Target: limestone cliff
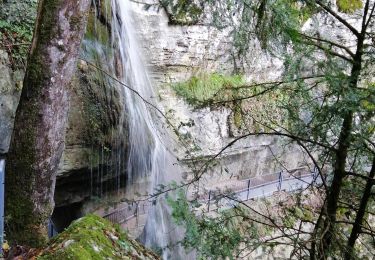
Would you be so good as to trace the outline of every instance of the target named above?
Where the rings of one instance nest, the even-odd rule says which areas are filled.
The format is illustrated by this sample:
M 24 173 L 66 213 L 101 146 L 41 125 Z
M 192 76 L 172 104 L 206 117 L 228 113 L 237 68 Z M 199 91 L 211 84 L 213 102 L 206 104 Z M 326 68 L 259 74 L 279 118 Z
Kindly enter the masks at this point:
M 246 82 L 269 81 L 279 79 L 282 74 L 283 65 L 281 60 L 274 56 L 270 55 L 262 49 L 258 40 L 252 38 L 250 51 L 247 55 L 247 62 L 241 64 L 235 55 L 231 27 L 219 30 L 210 23 L 209 10 L 205 11 L 195 23 L 187 25 L 176 24 L 171 21 L 170 8 L 163 9 L 157 8 L 157 0 L 152 1 L 138 1 L 132 5 L 137 32 L 144 51 L 150 74 L 156 86 L 159 90 L 159 96 L 155 97 L 155 101 L 163 106 L 164 110 L 181 137 L 188 143 L 188 158 L 195 157 L 201 157 L 205 158 L 216 153 L 237 136 L 241 135 L 241 129 L 235 126 L 235 114 L 232 108 L 227 106 L 217 107 L 196 108 L 190 105 L 173 90 L 171 86 L 175 83 L 185 81 L 192 77 L 215 72 L 225 75 L 229 75 L 236 71 L 240 65 Z M 283 162 L 286 168 L 296 168 L 304 164 L 303 154 L 296 146 L 282 146 L 282 141 L 271 137 L 253 137 L 245 140 L 241 140 L 225 151 L 222 156 L 218 167 L 213 170 L 212 174 L 220 179 L 235 178 L 242 178 L 275 172 L 281 170 L 279 162 Z M 268 109 L 267 104 L 259 104 L 255 107 L 252 100 L 250 104 L 258 110 Z M 184 150 L 180 148 L 179 158 L 185 158 Z M 144 7 L 150 5 L 149 9 Z
M 116 189 L 125 185 L 126 151 L 127 134 L 126 129 L 126 111 L 122 87 L 116 84 L 96 68 L 90 65 L 87 61 L 91 62 L 105 70 L 116 74 L 117 60 L 109 45 L 112 18 L 110 1 L 96 1 L 99 11 L 92 10 L 85 39 L 82 46 L 79 69 L 71 88 L 71 100 L 65 150 L 60 166 L 55 195 L 57 211 L 64 221 L 73 219 L 83 214 L 82 207 L 88 200 L 101 197 L 105 193 Z M 230 28 L 221 31 L 212 26 L 203 15 L 192 19 L 171 13 L 168 7 L 161 8 L 157 0 L 145 1 L 132 2 L 135 24 L 144 53 L 151 77 L 159 95 L 151 98 L 152 102 L 161 105 L 181 137 L 187 137 L 188 146 L 176 152 L 180 159 L 185 159 L 185 148 L 190 151 L 188 158 L 206 158 L 218 151 L 240 133 L 234 129 L 234 114 L 230 107 L 196 109 L 179 97 L 171 87 L 172 83 L 180 82 L 200 73 L 216 72 L 229 75 L 237 69 L 239 61 L 233 58 L 234 50 Z M 281 169 L 275 158 L 285 163 L 287 167 L 296 168 L 304 160 L 299 150 L 294 147 L 279 148 L 279 141 L 273 138 L 254 138 L 239 142 L 224 153 L 218 166 L 210 172 L 218 181 L 230 178 L 246 178 L 250 176 L 271 173 Z M 22 86 L 22 72 L 12 70 L 5 52 L 0 52 L 0 79 L 0 103 L 2 107 L 0 111 L 0 153 L 7 153 L 14 114 L 18 102 L 19 90 Z M 254 39 L 250 60 L 244 66 L 245 77 L 249 81 L 277 79 L 281 74 L 282 65 L 280 60 L 272 58 L 261 50 L 258 42 Z M 104 60 L 111 64 L 111 68 L 99 60 Z M 189 170 L 184 177 L 189 178 Z
M 124 118 L 125 107 L 122 93 L 123 89 L 105 76 L 99 69 L 109 71 L 108 65 L 100 63 L 97 57 L 115 61 L 109 45 L 111 13 L 110 8 L 110 1 L 97 1 L 99 8 L 92 7 L 86 35 L 82 45 L 78 69 L 70 88 L 70 106 L 64 153 L 60 165 L 56 185 L 55 196 L 56 210 L 61 217 L 55 222 L 61 224 L 59 231 L 70 223 L 70 221 L 82 215 L 81 207 L 83 203 L 125 185 L 125 160 L 121 160 L 126 154 L 126 122 Z M 13 128 L 13 122 L 22 86 L 24 71 L 22 63 L 26 61 L 26 53 L 19 51 L 16 46 L 10 45 L 5 46 L 3 41 L 1 45 L 6 49 L 0 49 L 0 156 L 6 157 Z M 8 22 L 7 16 L 12 15 L 9 24 L 18 26 L 25 24 L 24 17 L 30 20 L 35 16 L 35 0 L 23 0 L 21 1 L 8 1 L 0 4 L 0 16 L 1 22 Z M 19 27 L 0 27 L 0 39 L 9 41 L 4 35 L 17 35 L 10 30 L 15 30 Z M 14 20 L 12 10 L 19 12 L 21 21 Z M 11 44 L 18 44 L 19 38 L 15 38 Z M 27 51 L 28 42 L 21 42 Z M 87 62 L 91 62 L 95 66 L 89 66 Z

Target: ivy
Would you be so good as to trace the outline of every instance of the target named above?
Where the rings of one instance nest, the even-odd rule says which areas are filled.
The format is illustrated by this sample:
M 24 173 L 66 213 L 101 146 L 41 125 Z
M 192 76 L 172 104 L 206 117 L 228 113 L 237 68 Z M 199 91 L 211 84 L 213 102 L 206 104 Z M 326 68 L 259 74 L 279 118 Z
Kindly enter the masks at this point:
M 37 0 L 23 0 L 19 1 L 13 0 L 4 2 L 0 2 L 0 48 L 4 49 L 9 53 L 10 61 L 14 69 L 21 68 L 25 68 L 29 48 L 32 38 L 36 15 L 37 7 Z

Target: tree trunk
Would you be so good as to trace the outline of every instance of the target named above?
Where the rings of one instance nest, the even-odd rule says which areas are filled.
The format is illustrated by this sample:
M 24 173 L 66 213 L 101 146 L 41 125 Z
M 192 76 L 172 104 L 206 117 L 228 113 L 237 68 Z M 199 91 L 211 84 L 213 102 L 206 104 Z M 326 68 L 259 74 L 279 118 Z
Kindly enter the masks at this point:
M 346 176 L 346 167 L 348 156 L 348 152 L 352 142 L 352 133 L 354 114 L 353 109 L 348 108 L 343 117 L 343 122 L 340 133 L 337 150 L 335 156 L 335 161 L 333 166 L 334 172 L 332 183 L 327 194 L 326 213 L 326 217 L 324 220 L 322 231 L 323 231 L 323 236 L 319 246 L 319 259 L 326 259 L 327 254 L 329 255 L 335 232 L 336 222 L 336 216 L 338 208 L 338 203 L 343 184 L 343 181 Z M 356 53 L 353 60 L 353 65 L 349 79 L 348 90 L 343 86 L 342 95 L 346 95 L 347 92 L 351 90 L 355 90 L 358 86 L 359 79 L 362 68 L 362 63 L 365 34 L 365 27 L 358 38 Z
M 366 183 L 365 189 L 362 196 L 360 204 L 353 227 L 351 234 L 349 238 L 347 246 L 347 250 L 345 252 L 345 259 L 348 260 L 353 259 L 354 246 L 357 239 L 361 231 L 361 227 L 364 219 L 368 203 L 370 201 L 371 197 L 371 192 L 372 188 L 374 185 L 375 181 L 374 176 L 375 178 L 375 158 L 374 158 L 372 163 L 372 167 L 369 176 L 368 175 L 369 178 Z
M 345 117 L 341 130 L 338 149 L 336 153 L 334 168 L 334 177 L 327 196 L 326 210 L 326 214 L 322 231 L 325 232 L 322 239 L 320 249 L 321 249 L 319 259 L 326 259 L 326 254 L 329 254 L 332 240 L 335 236 L 336 217 L 338 206 L 339 197 L 342 189 L 344 177 L 347 175 L 345 170 L 350 143 L 353 120 L 353 112 L 349 111 Z
M 54 207 L 54 191 L 57 168 L 64 148 L 65 128 L 69 103 L 68 98 L 69 84 L 76 68 L 76 61 L 85 29 L 90 0 L 40 0 L 36 25 L 20 101 L 16 114 L 15 123 L 7 163 L 6 186 L 6 197 L 7 237 L 11 242 L 33 247 L 41 246 L 47 240 L 47 223 Z

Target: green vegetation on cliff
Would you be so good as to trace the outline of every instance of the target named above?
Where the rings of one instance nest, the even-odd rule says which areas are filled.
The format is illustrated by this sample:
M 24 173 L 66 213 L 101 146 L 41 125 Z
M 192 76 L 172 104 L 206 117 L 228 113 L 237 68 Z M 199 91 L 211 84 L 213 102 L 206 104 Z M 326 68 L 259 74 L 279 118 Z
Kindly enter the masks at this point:
M 357 10 L 363 7 L 362 2 L 361 0 L 337 0 L 336 3 L 339 10 L 339 11 L 347 13 L 352 13 Z
M 264 136 L 282 137 L 287 144 L 294 143 L 305 153 L 306 163 L 314 165 L 314 172 L 319 174 L 320 181 L 313 185 L 317 188 L 315 201 L 309 201 L 300 191 L 293 201 L 289 193 L 285 198 L 273 196 L 282 199 L 276 205 L 267 207 L 264 214 L 252 201 L 242 205 L 250 211 L 243 214 L 244 227 L 259 224 L 266 230 L 271 228 L 277 231 L 254 240 L 254 236 L 246 237 L 252 231 L 242 234 L 235 249 L 246 254 L 243 258 L 250 258 L 259 251 L 262 259 L 271 249 L 278 255 L 272 258 L 285 259 L 371 259 L 374 254 L 374 200 L 371 192 L 374 188 L 375 164 L 373 139 L 374 111 L 371 105 L 374 93 L 372 88 L 374 52 L 372 45 L 375 25 L 374 16 L 375 5 L 374 1 L 352 0 L 301 1 L 297 0 L 237 1 L 232 0 L 216 6 L 217 1 L 210 1 L 213 15 L 217 12 L 218 26 L 236 26 L 233 36 L 237 56 L 245 63 L 254 61 L 253 47 L 256 40 L 270 54 L 283 62 L 282 72 L 273 83 L 261 80 L 255 84 L 236 87 L 236 96 L 214 95 L 212 100 L 206 99 L 204 103 L 212 106 L 227 103 L 241 102 L 242 121 L 255 122 L 259 127 L 243 127 L 243 132 L 216 154 L 212 156 L 213 160 L 221 156 L 228 147 L 242 143 L 247 137 Z M 177 199 L 172 216 L 188 230 L 184 240 L 200 254 L 210 257 L 215 254 L 220 254 L 214 259 L 239 258 L 228 253 L 226 242 L 237 238 L 236 228 L 229 220 L 239 216 L 229 216 L 223 212 L 201 214 L 195 222 L 191 219 L 195 212 L 184 212 L 193 210 Z M 232 199 L 234 208 L 241 204 L 237 195 L 223 190 L 222 194 L 215 194 L 216 201 Z M 208 168 L 195 172 L 197 180 L 205 179 L 195 187 L 202 187 L 207 179 L 212 176 L 210 171 L 202 172 Z M 239 14 L 238 24 L 232 22 L 234 13 Z M 303 23 L 309 16 L 317 13 L 307 25 Z M 265 66 L 263 71 L 270 74 L 276 71 Z M 229 237 L 215 241 L 222 236 L 222 230 Z M 280 167 L 285 170 L 285 163 L 281 159 Z M 212 222 L 212 214 L 219 222 Z M 216 229 L 218 234 L 209 233 Z M 190 204 L 200 203 L 198 199 Z M 197 227 L 198 220 L 201 224 Z
M 214 100 L 222 99 L 222 94 L 228 90 L 231 92 L 235 92 L 234 89 L 244 84 L 243 76 L 239 75 L 227 76 L 216 73 L 210 74 L 203 74 L 198 76 L 194 76 L 188 80 L 184 82 L 179 83 L 172 85 L 177 94 L 185 99 L 189 104 L 194 105 L 204 105 L 206 102 Z
M 188 103 L 196 108 L 209 107 L 220 107 L 224 106 L 233 110 L 231 120 L 236 128 L 240 128 L 246 126 L 246 129 L 264 130 L 264 127 L 256 123 L 262 118 L 268 117 L 269 121 L 281 123 L 283 115 L 280 112 L 278 105 L 281 101 L 285 100 L 287 96 L 278 91 L 269 91 L 281 84 L 279 82 L 263 83 L 259 84 L 255 83 L 246 82 L 242 75 L 237 75 L 227 76 L 216 73 L 211 74 L 203 74 L 195 76 L 184 82 L 177 83 L 172 86 L 177 94 L 185 99 Z M 251 117 L 246 120 L 244 115 L 251 115 Z M 264 111 L 271 112 L 269 115 Z M 250 97 L 254 97 L 254 99 L 249 100 Z
M 165 10 L 168 16 L 170 24 L 179 25 L 191 25 L 196 24 L 199 20 L 203 12 L 203 7 L 198 5 L 192 0 L 159 0 L 160 4 Z
M 101 218 L 95 215 L 88 215 L 72 223 L 67 229 L 52 240 L 48 246 L 37 259 L 40 260 L 63 260 L 72 259 L 76 260 L 99 259 L 145 259 L 160 259 L 157 255 L 147 249 L 137 242 L 129 238 L 125 233 L 121 231 L 119 227 L 112 224 L 108 221 Z

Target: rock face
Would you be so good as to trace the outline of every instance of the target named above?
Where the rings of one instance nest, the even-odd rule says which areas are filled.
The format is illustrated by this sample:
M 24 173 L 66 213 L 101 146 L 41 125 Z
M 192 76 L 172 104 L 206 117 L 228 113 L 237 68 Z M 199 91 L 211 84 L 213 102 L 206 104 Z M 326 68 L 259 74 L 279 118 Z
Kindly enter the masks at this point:
M 187 79 L 201 72 L 218 72 L 230 75 L 235 69 L 235 62 L 232 58 L 233 48 L 231 41 L 230 29 L 220 31 L 202 21 L 190 26 L 174 25 L 170 24 L 170 15 L 163 9 L 153 7 L 159 1 L 153 0 L 149 9 L 145 11 L 144 4 L 132 3 L 140 41 L 143 45 L 145 61 L 148 65 L 151 77 L 159 89 L 159 101 L 170 116 L 172 122 L 179 131 L 180 136 L 185 136 L 188 141 L 188 148 L 194 157 L 212 155 L 232 139 L 231 120 L 232 112 L 229 108 L 195 110 L 174 94 L 169 84 Z M 79 70 L 72 85 L 71 105 L 66 140 L 66 146 L 60 166 L 55 198 L 58 206 L 79 203 L 92 196 L 100 196 L 100 185 L 109 173 L 114 175 L 126 168 L 124 162 L 126 142 L 126 125 L 123 120 L 125 108 L 121 87 L 117 86 L 104 77 L 101 73 L 83 61 L 79 61 Z M 264 167 L 260 162 L 269 161 L 273 156 L 269 148 L 278 146 L 277 141 L 269 138 L 255 138 L 240 142 L 227 151 L 224 162 L 234 169 L 237 167 L 240 176 L 263 174 L 278 170 L 274 162 Z M 12 127 L 12 123 L 20 92 L 22 77 L 22 72 L 12 72 L 5 51 L 0 51 L 0 91 L 0 109 L 0 153 L 7 153 Z M 85 40 L 81 55 L 88 59 L 96 55 L 105 56 L 109 37 L 108 23 L 111 19 L 107 1 L 101 1 L 100 5 L 104 8 L 102 13 L 91 15 Z M 279 77 L 281 68 L 280 61 L 272 59 L 261 51 L 254 41 L 252 56 L 246 70 L 246 75 L 249 80 L 273 79 Z M 291 167 L 296 167 L 300 158 L 295 160 L 287 160 L 288 154 L 284 161 L 292 162 Z M 284 153 L 274 149 L 273 152 L 277 154 Z M 178 156 L 183 159 L 184 153 L 180 152 Z M 112 185 L 109 176 L 107 184 Z M 119 160 L 121 165 L 114 166 Z M 99 39 L 96 43 L 92 39 Z
M 21 81 L 22 73 L 18 71 L 14 72 L 11 70 L 7 53 L 3 50 L 0 49 L 0 114 L 0 154 L 4 154 L 8 151 L 11 135 L 13 128 L 13 122 L 20 95 L 20 91 L 22 87 Z
M 132 3 L 134 17 L 139 39 L 142 45 L 151 77 L 159 91 L 159 96 L 154 98 L 155 103 L 161 104 L 179 133 L 180 138 L 185 138 L 185 148 L 190 151 L 187 157 L 204 158 L 216 153 L 237 135 L 233 131 L 233 111 L 225 107 L 218 109 L 207 108 L 198 110 L 189 105 L 170 88 L 170 83 L 182 81 L 202 72 L 208 73 L 213 72 L 229 74 L 237 69 L 237 61 L 233 59 L 232 37 L 229 29 L 220 31 L 210 25 L 203 19 L 178 17 L 180 22 L 171 22 L 171 14 L 155 6 L 160 2 L 156 0 L 146 1 L 151 7 L 146 10 L 142 0 Z M 79 69 L 72 85 L 71 106 L 66 137 L 66 146 L 59 169 L 59 175 L 56 186 L 55 200 L 58 207 L 56 215 L 69 214 L 62 219 L 73 219 L 82 214 L 82 204 L 93 197 L 100 197 L 107 191 L 112 191 L 124 185 L 125 181 L 126 135 L 125 103 L 122 93 L 123 89 L 85 61 L 79 61 Z M 301 152 L 295 147 L 282 146 L 282 141 L 271 138 L 254 137 L 236 143 L 222 155 L 220 164 L 209 175 L 224 180 L 233 176 L 240 178 L 274 172 L 280 170 L 280 166 L 275 159 L 285 162 L 285 167 L 296 168 L 304 161 Z M 23 73 L 11 71 L 5 52 L 0 50 L 0 153 L 7 153 L 13 123 L 13 119 L 19 96 Z M 103 9 L 98 13 L 92 12 L 81 54 L 86 59 L 98 65 L 96 57 L 104 58 L 113 63 L 116 55 L 108 51 L 109 47 L 111 14 L 108 1 L 102 0 L 98 5 Z M 252 47 L 251 58 L 244 68 L 247 80 L 273 80 L 280 76 L 282 65 L 279 60 L 271 58 L 262 51 L 255 40 Z M 186 155 L 182 149 L 176 153 L 179 158 L 184 159 Z M 175 24 L 192 23 L 193 19 L 197 24 L 188 26 Z M 184 177 L 189 178 L 189 170 Z M 229 174 L 219 174 L 228 170 Z M 112 179 L 116 176 L 121 176 L 116 180 Z M 103 66 L 106 71 L 110 68 Z
M 78 64 L 78 69 L 75 79 L 72 83 L 71 100 L 65 148 L 59 168 L 59 177 L 56 187 L 55 201 L 58 206 L 64 206 L 89 200 L 93 197 L 101 197 L 106 193 L 117 189 L 125 185 L 125 159 L 127 138 L 125 114 L 125 104 L 122 85 L 117 84 L 107 76 L 101 70 L 111 73 L 115 70 L 110 62 L 115 60 L 109 41 L 111 29 L 106 21 L 111 20 L 110 11 L 106 10 L 109 1 L 100 1 L 101 8 L 96 12 L 93 8 L 89 20 L 86 35 L 81 48 L 81 59 Z M 103 61 L 110 61 L 106 65 Z
M 239 64 L 233 57 L 234 49 L 230 28 L 221 31 L 209 25 L 205 16 L 194 25 L 174 25 L 170 18 L 170 13 L 155 7 L 151 7 L 146 10 L 141 2 L 155 5 L 158 1 L 138 1 L 133 4 L 134 20 L 140 41 L 143 47 L 150 74 L 156 86 L 159 90 L 159 98 L 157 102 L 163 106 L 171 122 L 178 131 L 179 136 L 183 141 L 188 154 L 184 154 L 182 149 L 176 154 L 181 158 L 206 158 L 217 153 L 226 145 L 242 133 L 234 126 L 234 113 L 229 107 L 196 109 L 188 104 L 171 89 L 171 83 L 184 81 L 200 73 L 218 72 L 224 74 L 230 74 L 234 72 Z M 297 147 L 285 145 L 284 140 L 268 137 L 253 137 L 239 141 L 227 149 L 220 157 L 220 162 L 212 171 L 210 178 L 216 175 L 217 180 L 231 178 L 243 178 L 280 171 L 285 167 L 290 169 L 297 168 L 306 163 L 303 154 Z M 283 66 L 281 60 L 270 56 L 261 49 L 258 41 L 254 39 L 252 43 L 247 63 L 242 66 L 247 81 L 273 81 L 281 76 Z M 189 169 L 185 177 L 188 178 Z
M 237 60 L 233 59 L 234 49 L 231 32 L 232 28 L 219 30 L 210 24 L 208 19 L 203 16 L 196 24 L 190 25 L 175 25 L 170 18 L 171 14 L 158 6 L 158 0 L 140 0 L 132 3 L 134 14 L 134 22 L 136 25 L 139 39 L 144 49 L 144 57 L 148 57 L 145 63 L 149 65 L 149 71 L 152 77 L 157 84 L 162 84 L 181 81 L 186 79 L 200 72 L 217 72 L 227 74 L 234 72 L 240 65 Z M 271 80 L 281 75 L 282 66 L 280 60 L 271 57 L 262 51 L 258 42 L 254 40 L 251 47 L 248 62 L 243 65 L 249 80 Z M 147 4 L 152 6 L 146 9 Z
M 113 82 L 96 68 L 81 60 L 78 64 L 78 69 L 71 86 L 70 110 L 65 143 L 65 148 L 58 172 L 58 179 L 56 184 L 55 201 L 57 207 L 78 203 L 93 197 L 97 197 L 108 191 L 124 186 L 125 162 L 121 159 L 125 156 L 126 140 L 126 123 L 124 119 L 125 106 L 121 87 Z M 14 69 L 13 57 L 8 56 L 6 51 L 0 49 L 0 156 L 8 152 L 13 126 L 13 122 L 21 91 L 24 71 Z M 114 60 L 113 55 L 110 51 L 109 41 L 110 35 L 110 1 L 103 0 L 97 3 L 101 8 L 97 13 L 92 8 L 85 38 L 81 50 L 81 56 L 100 68 L 109 71 L 108 67 L 98 63 L 97 57 L 103 57 L 103 59 Z M 17 1 L 11 1 L 1 4 L 2 11 L 0 19 L 6 19 L 3 17 L 12 12 L 5 13 L 6 10 L 22 6 L 19 12 L 32 12 L 35 16 L 35 5 L 28 5 L 28 0 Z M 114 180 L 115 176 L 121 176 L 121 184 Z M 33 19 L 27 16 L 28 21 Z
M 228 31 L 221 32 L 209 26 L 199 25 L 184 26 L 171 24 L 167 14 L 164 9 L 153 6 L 146 10 L 144 9 L 144 5 L 139 3 L 133 3 L 134 17 L 134 22 L 136 26 L 140 42 L 143 43 L 144 51 L 144 57 L 148 57 L 146 63 L 150 69 L 150 73 L 154 81 L 158 83 L 165 83 L 174 82 L 186 79 L 203 68 L 208 71 L 224 71 L 229 73 L 233 71 L 233 64 L 229 59 L 232 47 L 230 46 L 231 38 Z M 159 1 L 147 1 L 151 4 L 157 4 Z
M 109 222 L 95 215 L 89 215 L 73 222 L 67 229 L 52 240 L 47 248 L 43 250 L 37 258 L 39 260 L 43 260 L 90 259 L 99 259 L 148 260 L 153 260 L 160 259 L 157 255 L 134 240 L 131 239 L 123 232 L 119 228 L 114 226 Z

